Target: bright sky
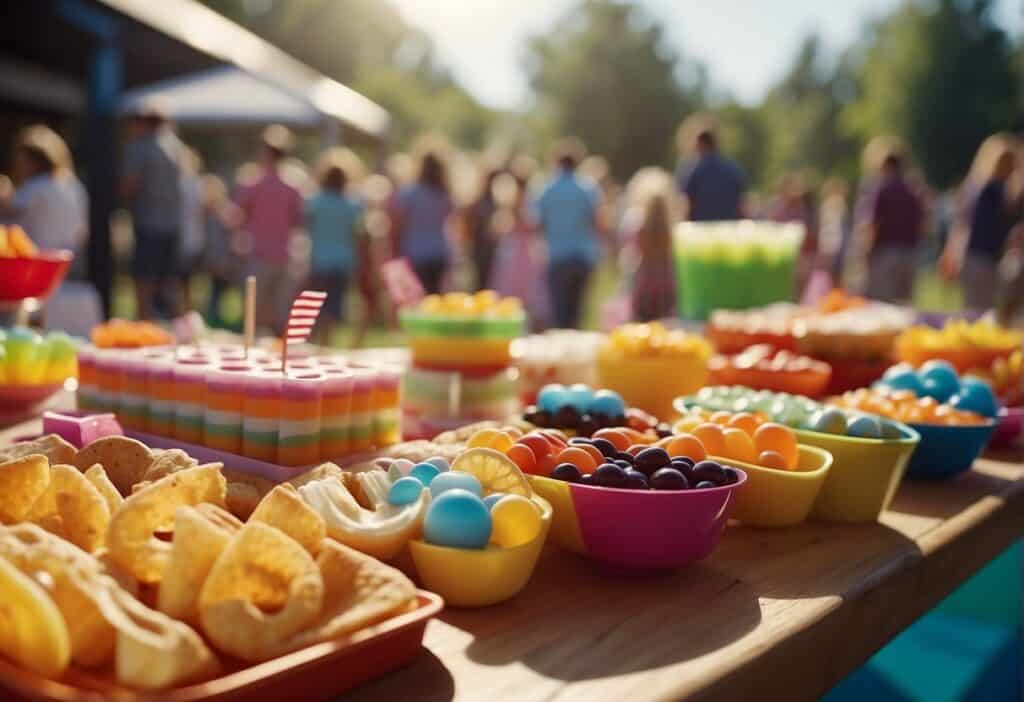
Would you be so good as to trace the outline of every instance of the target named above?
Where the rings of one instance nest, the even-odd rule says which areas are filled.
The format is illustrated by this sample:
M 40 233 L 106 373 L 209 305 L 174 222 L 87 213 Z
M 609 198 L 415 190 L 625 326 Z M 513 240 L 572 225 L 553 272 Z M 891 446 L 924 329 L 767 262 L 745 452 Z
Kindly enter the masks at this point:
M 648 0 L 640 1 L 667 26 L 669 41 L 689 57 L 702 61 L 708 67 L 714 87 L 731 93 L 744 102 L 756 102 L 788 66 L 802 38 L 816 30 L 832 52 L 842 50 L 858 36 L 865 21 L 899 6 L 900 0 Z M 523 43 L 527 36 L 542 32 L 577 2 L 573 0 L 393 0 L 404 17 L 432 37 L 443 59 L 463 85 L 485 104 L 501 108 L 522 108 L 527 101 L 528 87 L 522 67 Z M 1024 23 L 1023 0 L 996 0 L 998 19 L 1002 25 L 1019 36 Z

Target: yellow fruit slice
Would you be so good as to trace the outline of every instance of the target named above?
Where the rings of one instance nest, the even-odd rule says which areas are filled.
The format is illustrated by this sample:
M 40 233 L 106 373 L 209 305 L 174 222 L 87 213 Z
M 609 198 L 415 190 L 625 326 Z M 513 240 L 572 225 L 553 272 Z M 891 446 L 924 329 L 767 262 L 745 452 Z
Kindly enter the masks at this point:
M 533 491 L 524 474 L 514 462 L 501 452 L 488 448 L 471 448 L 458 456 L 451 465 L 451 470 L 470 473 L 480 481 L 485 495 L 498 492 L 502 493 L 520 495 L 528 498 L 532 497 Z
M 71 650 L 69 634 L 64 620 L 57 607 L 42 587 L 6 560 L 0 558 L 0 653 L 8 657 L 18 664 L 47 678 L 56 678 L 63 674 L 70 660 Z

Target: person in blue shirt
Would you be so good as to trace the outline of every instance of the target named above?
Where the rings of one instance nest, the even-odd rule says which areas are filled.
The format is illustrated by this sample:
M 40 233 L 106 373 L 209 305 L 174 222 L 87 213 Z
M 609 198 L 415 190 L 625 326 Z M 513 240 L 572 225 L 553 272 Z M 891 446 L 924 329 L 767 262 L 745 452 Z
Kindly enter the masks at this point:
M 579 326 L 582 302 L 591 273 L 599 255 L 598 236 L 598 215 L 601 195 L 595 185 L 577 176 L 576 169 L 583 155 L 583 147 L 577 139 L 566 139 L 559 143 L 554 150 L 555 172 L 535 203 L 535 211 L 539 226 L 548 244 L 548 284 L 554 325 L 560 328 L 574 328 Z
M 678 189 L 686 201 L 686 218 L 692 221 L 706 221 L 735 220 L 744 217 L 743 198 L 746 185 L 746 176 L 739 166 L 719 152 L 717 138 L 712 122 L 706 116 L 698 115 L 687 120 L 680 129 L 679 145 L 681 150 L 692 150 L 696 157 L 682 163 L 677 172 Z
M 439 144 L 425 142 L 419 149 L 419 169 L 416 182 L 402 188 L 397 194 L 392 212 L 392 225 L 394 246 L 400 255 L 407 258 L 428 294 L 435 294 L 440 292 L 449 260 L 448 233 L 449 220 L 453 213 L 453 203 L 449 191 L 445 149 Z
M 347 159 L 339 155 L 329 155 L 322 160 L 319 178 L 320 190 L 306 201 L 305 208 L 306 223 L 311 242 L 311 267 L 309 289 L 326 291 L 328 295 L 321 313 L 319 326 L 322 342 L 327 343 L 335 325 L 344 320 L 345 297 L 349 282 L 358 269 L 358 240 L 362 236 L 364 206 L 360 200 L 346 192 L 357 165 L 353 154 Z

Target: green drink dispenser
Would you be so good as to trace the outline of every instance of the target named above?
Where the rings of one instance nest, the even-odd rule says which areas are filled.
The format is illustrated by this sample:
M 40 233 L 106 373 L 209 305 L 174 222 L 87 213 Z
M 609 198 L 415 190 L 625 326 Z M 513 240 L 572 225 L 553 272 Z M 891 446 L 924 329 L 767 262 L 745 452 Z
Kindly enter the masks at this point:
M 679 311 L 685 319 L 706 320 L 714 309 L 745 309 L 794 299 L 795 262 L 805 234 L 801 223 L 780 223 L 743 220 L 719 222 L 683 222 L 678 225 L 674 238 Z

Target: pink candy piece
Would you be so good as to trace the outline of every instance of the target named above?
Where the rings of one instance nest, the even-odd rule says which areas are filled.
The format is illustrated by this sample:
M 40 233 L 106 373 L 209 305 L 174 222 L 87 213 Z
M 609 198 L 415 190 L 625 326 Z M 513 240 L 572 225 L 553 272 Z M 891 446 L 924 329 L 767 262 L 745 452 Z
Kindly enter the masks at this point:
M 57 434 L 74 446 L 80 449 L 98 439 L 107 436 L 124 435 L 123 429 L 113 413 L 79 415 L 49 411 L 43 413 L 43 434 Z

